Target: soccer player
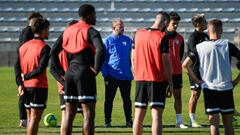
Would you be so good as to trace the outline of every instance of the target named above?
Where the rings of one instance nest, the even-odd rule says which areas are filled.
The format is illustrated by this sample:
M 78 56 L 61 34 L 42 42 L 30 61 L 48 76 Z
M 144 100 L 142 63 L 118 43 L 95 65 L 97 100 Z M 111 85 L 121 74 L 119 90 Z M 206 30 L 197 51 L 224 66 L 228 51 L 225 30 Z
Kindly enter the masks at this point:
M 125 114 L 126 122 L 126 126 L 128 127 L 132 127 L 132 105 L 130 96 L 131 90 L 131 82 L 133 78 L 132 72 L 131 69 L 131 57 L 132 41 L 128 36 L 124 35 L 123 36 L 124 30 L 124 25 L 121 19 L 119 18 L 113 20 L 112 25 L 112 34 L 111 34 L 104 39 L 105 51 L 106 49 L 104 63 L 101 69 L 102 74 L 104 78 L 105 86 L 105 101 L 104 105 L 105 123 L 105 127 L 110 127 L 111 125 L 111 116 L 113 104 L 113 101 L 116 94 L 117 88 L 119 87 L 121 94 L 121 95 L 123 102 L 123 106 Z
M 34 33 L 32 31 L 31 26 L 32 26 L 34 22 L 34 18 L 41 17 L 43 16 L 39 13 L 37 12 L 33 12 L 29 14 L 28 19 L 28 26 L 25 27 L 21 32 L 19 36 L 19 47 L 26 42 L 34 38 Z M 19 96 L 19 103 L 18 101 L 19 106 L 19 110 L 20 122 L 19 126 L 22 127 L 26 127 L 27 125 L 27 118 L 26 109 L 24 105 L 25 100 L 24 96 Z
M 178 33 L 176 31 L 178 27 L 178 24 L 181 19 L 179 15 L 175 12 L 171 12 L 169 13 L 170 17 L 170 22 L 167 28 L 166 35 L 168 36 L 169 40 L 169 47 L 170 57 L 172 65 L 172 69 L 173 89 L 173 95 L 175 100 L 174 102 L 174 106 L 176 114 L 176 127 L 179 128 L 184 128 L 182 129 L 189 128 L 183 124 L 182 119 L 181 112 L 182 114 L 182 101 L 181 97 L 182 85 L 182 66 L 181 61 L 183 57 L 184 53 L 184 40 L 182 36 Z
M 64 94 L 64 82 L 65 78 L 64 77 L 65 73 L 67 70 L 69 65 L 68 60 L 69 62 L 67 55 L 67 54 L 63 49 L 59 54 L 59 60 L 61 67 L 64 72 L 63 74 L 58 73 L 55 68 L 53 63 L 52 65 L 51 63 L 50 71 L 53 76 L 57 81 L 58 88 L 58 92 L 60 97 L 60 107 L 62 114 L 61 123 L 61 127 L 60 131 L 62 135 L 63 129 L 63 125 L 65 118 L 65 113 L 66 113 L 65 109 Z M 82 113 L 82 108 L 80 103 L 77 108 L 77 113 Z M 78 22 L 77 20 L 73 20 L 68 23 L 68 26 L 72 25 Z M 62 39 L 62 34 L 61 34 L 58 39 L 57 41 Z
M 192 23 L 195 29 L 195 30 L 190 36 L 188 40 L 188 52 L 190 52 L 194 50 L 197 44 L 207 40 L 209 39 L 209 37 L 205 32 L 204 34 L 204 30 L 206 30 L 207 26 L 207 22 L 205 18 L 204 14 L 198 14 L 192 17 Z M 202 127 L 201 126 L 201 125 L 197 123 L 195 114 L 197 105 L 197 102 L 200 96 L 201 92 L 201 87 L 189 78 L 191 91 L 191 95 L 189 101 L 189 108 L 190 126 L 194 128 Z M 192 65 L 195 75 L 200 79 L 199 67 L 199 63 L 198 61 L 194 61 L 193 65 Z
M 95 9 L 92 5 L 86 4 L 80 5 L 79 12 L 80 19 L 77 23 L 72 25 L 65 29 L 63 33 L 62 39 L 57 40 L 54 45 L 51 53 L 52 61 L 55 66 L 57 73 L 63 74 L 64 72 L 61 67 L 58 55 L 62 50 L 66 51 L 67 55 L 69 58 L 69 65 L 68 69 L 65 74 L 64 89 L 64 97 L 66 108 L 65 120 L 63 124 L 63 130 L 62 135 L 71 134 L 73 121 L 76 113 L 78 104 L 81 103 L 83 111 L 83 118 L 84 116 L 83 125 L 83 135 L 90 135 L 94 134 L 94 121 L 95 115 L 96 93 L 96 76 L 100 70 L 104 59 L 104 48 L 102 40 L 100 35 L 98 31 L 94 29 L 91 25 L 95 25 L 96 19 L 96 14 Z
M 152 135 L 158 135 L 162 134 L 162 116 L 165 104 L 165 99 L 167 86 L 169 85 L 170 90 L 172 93 L 173 89 L 171 67 L 171 63 L 169 55 L 169 40 L 165 34 L 165 30 L 168 25 L 170 20 L 169 15 L 165 12 L 158 12 L 154 24 L 150 28 L 142 29 L 138 30 L 135 35 L 134 40 L 135 45 L 134 48 L 134 54 L 133 58 L 134 64 L 134 78 L 136 81 L 135 106 L 135 116 L 133 126 L 133 135 L 141 135 L 143 128 L 143 121 L 146 113 L 148 102 L 150 102 L 151 111 L 152 117 Z
M 238 61 L 237 64 L 237 68 L 240 69 L 240 50 L 236 46 L 229 42 L 225 39 L 221 39 L 222 29 L 222 23 L 219 19 L 214 19 L 208 22 L 208 32 L 210 39 L 209 41 L 205 41 L 197 45 L 195 51 L 189 53 L 189 56 L 184 60 L 183 67 L 187 69 L 187 72 L 194 82 L 202 86 L 204 97 L 205 107 L 205 111 L 208 116 L 210 124 L 210 129 L 211 135 L 219 135 L 219 124 L 220 122 L 219 113 L 221 113 L 225 131 L 225 135 L 234 135 L 234 130 L 232 124 L 232 120 L 234 111 L 233 88 L 239 81 L 238 77 L 232 81 L 231 64 L 231 57 L 235 57 Z M 193 63 L 193 61 L 199 61 L 199 68 L 201 79 L 200 79 L 195 75 L 191 66 Z
M 37 18 L 31 28 L 34 34 L 34 39 L 30 40 L 22 45 L 18 50 L 18 58 L 15 65 L 16 82 L 18 86 L 18 95 L 20 96 L 24 95 L 26 98 L 25 106 L 27 110 L 27 117 L 28 121 L 27 132 L 28 135 L 36 135 L 38 131 L 39 122 L 41 118 L 43 112 L 46 107 L 47 98 L 48 94 L 48 85 L 46 72 L 46 68 L 48 64 L 50 48 L 45 42 L 44 39 L 47 39 L 49 34 L 49 29 L 50 23 L 45 19 L 41 18 Z
M 19 36 L 19 46 L 20 46 L 26 42 L 34 38 L 34 33 L 32 31 L 31 27 L 34 22 L 34 18 L 43 17 L 39 12 L 33 12 L 29 14 L 28 19 L 28 26 L 27 26 L 23 29 L 22 30 Z

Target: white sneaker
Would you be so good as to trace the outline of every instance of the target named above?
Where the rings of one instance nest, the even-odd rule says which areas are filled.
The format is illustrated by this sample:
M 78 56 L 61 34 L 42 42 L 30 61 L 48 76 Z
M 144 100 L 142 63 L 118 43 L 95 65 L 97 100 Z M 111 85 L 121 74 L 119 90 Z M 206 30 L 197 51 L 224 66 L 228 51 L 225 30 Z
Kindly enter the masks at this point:
M 191 127 L 196 128 L 201 128 L 202 126 L 195 121 L 192 121 L 191 126 Z
M 176 127 L 176 128 L 187 129 L 189 127 L 187 126 L 182 123 L 181 124 L 177 124 Z
M 27 127 L 27 120 L 23 119 L 25 120 L 20 120 L 20 122 L 19 126 L 22 127 Z

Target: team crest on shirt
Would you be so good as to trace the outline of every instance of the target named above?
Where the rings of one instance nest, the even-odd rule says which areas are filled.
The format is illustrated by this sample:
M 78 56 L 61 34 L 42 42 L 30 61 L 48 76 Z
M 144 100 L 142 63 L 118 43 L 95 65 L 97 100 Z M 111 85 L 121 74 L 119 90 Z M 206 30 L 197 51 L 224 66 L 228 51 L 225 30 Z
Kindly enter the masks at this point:
M 128 44 L 126 42 L 122 42 L 122 45 L 126 46 Z
M 174 41 L 176 45 L 178 45 L 180 41 L 178 39 L 174 39 L 176 40 Z

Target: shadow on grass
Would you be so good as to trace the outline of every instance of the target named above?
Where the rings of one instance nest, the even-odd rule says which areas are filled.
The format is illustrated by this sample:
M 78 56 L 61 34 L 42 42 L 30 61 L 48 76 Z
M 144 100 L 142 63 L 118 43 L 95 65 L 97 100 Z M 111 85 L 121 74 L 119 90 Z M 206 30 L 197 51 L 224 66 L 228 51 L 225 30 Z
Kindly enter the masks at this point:
M 96 125 L 95 128 L 104 128 L 108 129 L 113 128 L 131 128 L 124 125 L 111 125 L 111 126 L 107 128 L 103 125 Z M 175 128 L 175 125 L 163 125 L 163 128 Z M 144 128 L 151 128 L 151 125 L 143 125 Z M 209 125 L 202 125 L 202 128 L 209 128 Z M 77 125 L 73 126 L 73 128 L 82 128 L 82 126 L 78 126 Z M 223 125 L 220 125 L 220 128 L 223 128 Z M 199 128 L 195 128 L 193 129 L 197 129 Z M 240 125 L 238 126 L 239 128 L 240 126 Z M 59 125 L 58 127 L 60 127 Z
M 176 130 L 174 131 L 163 131 L 163 133 L 170 133 L 179 134 L 177 133 L 182 134 L 186 134 L 184 133 L 188 134 L 199 133 L 204 133 L 208 134 L 210 132 L 207 130 L 196 131 L 190 130 Z M 101 131 L 95 131 L 95 133 L 102 134 L 117 134 L 121 133 L 119 134 L 127 133 L 131 134 L 133 132 L 131 131 L 114 131 L 105 130 Z M 10 132 L 2 132 L 0 133 L 5 135 L 9 134 L 26 134 L 26 132 L 24 131 L 10 131 L 12 132 L 8 131 Z M 59 134 L 59 131 L 51 131 L 47 130 L 49 131 L 41 131 L 38 133 L 51 134 Z M 72 131 L 72 133 L 82 133 L 82 131 Z M 151 133 L 151 131 L 143 131 L 143 133 Z M 235 133 L 240 133 L 240 131 L 236 132 L 235 130 Z
M 164 125 L 163 129 L 163 133 L 178 134 L 188 134 L 201 133 L 208 134 L 209 132 L 208 127 L 210 126 L 208 125 L 203 125 L 203 128 L 197 128 L 179 129 L 175 128 L 175 125 Z M 132 128 L 127 128 L 126 126 L 120 125 L 116 125 L 109 127 L 111 128 L 105 128 L 104 126 L 100 126 L 98 125 L 96 126 L 95 127 L 95 133 L 100 134 L 132 134 Z M 6 128 L 0 127 L 1 132 L 0 133 L 1 134 L 8 135 L 13 134 L 17 135 L 18 134 L 26 134 L 26 130 L 25 128 L 15 127 L 10 127 Z M 40 126 L 39 133 L 44 134 L 59 134 L 60 126 L 52 127 L 43 127 L 45 126 L 41 127 Z M 82 126 L 73 126 L 73 130 L 72 133 L 82 133 Z M 145 128 L 143 132 L 146 133 L 151 133 L 151 125 L 144 125 L 144 129 Z M 236 134 L 240 133 L 240 126 L 236 126 L 238 127 L 235 127 L 235 132 Z M 223 126 L 220 127 L 223 128 Z

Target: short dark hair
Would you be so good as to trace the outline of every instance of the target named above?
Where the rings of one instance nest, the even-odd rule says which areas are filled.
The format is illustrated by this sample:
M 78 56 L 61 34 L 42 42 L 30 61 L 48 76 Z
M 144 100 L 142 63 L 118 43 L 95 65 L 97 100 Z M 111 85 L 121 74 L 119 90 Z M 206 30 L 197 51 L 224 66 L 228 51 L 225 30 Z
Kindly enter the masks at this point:
M 79 16 L 83 18 L 87 18 L 85 17 L 90 14 L 95 13 L 95 9 L 92 5 L 88 4 L 84 4 L 80 6 L 78 12 Z
M 170 20 L 179 21 L 181 20 L 181 18 L 177 12 L 171 12 L 169 13 L 170 19 Z
M 78 22 L 77 20 L 72 20 L 66 24 L 68 25 L 66 26 L 70 26 Z
M 32 18 L 41 17 L 42 19 L 43 16 L 38 12 L 33 12 L 28 15 L 28 18 L 29 22 Z
M 209 25 L 211 25 L 213 29 L 212 28 L 213 32 L 214 32 L 218 33 L 222 31 L 222 25 L 223 27 L 222 22 L 222 21 L 218 19 L 213 19 L 209 21 L 208 24 Z
M 31 28 L 33 32 L 34 33 L 38 33 L 39 34 L 43 29 L 48 28 L 49 28 L 50 24 L 50 22 L 45 18 L 40 17 L 36 18 L 33 19 L 35 19 L 32 26 L 31 27 Z
M 157 13 L 157 15 L 161 15 L 167 19 L 169 21 L 170 21 L 170 17 L 168 13 L 163 11 L 161 11 Z
M 192 19 L 192 23 L 194 27 L 196 27 L 198 23 L 202 23 L 202 22 L 205 17 L 205 15 L 203 14 L 197 14 L 193 16 Z

